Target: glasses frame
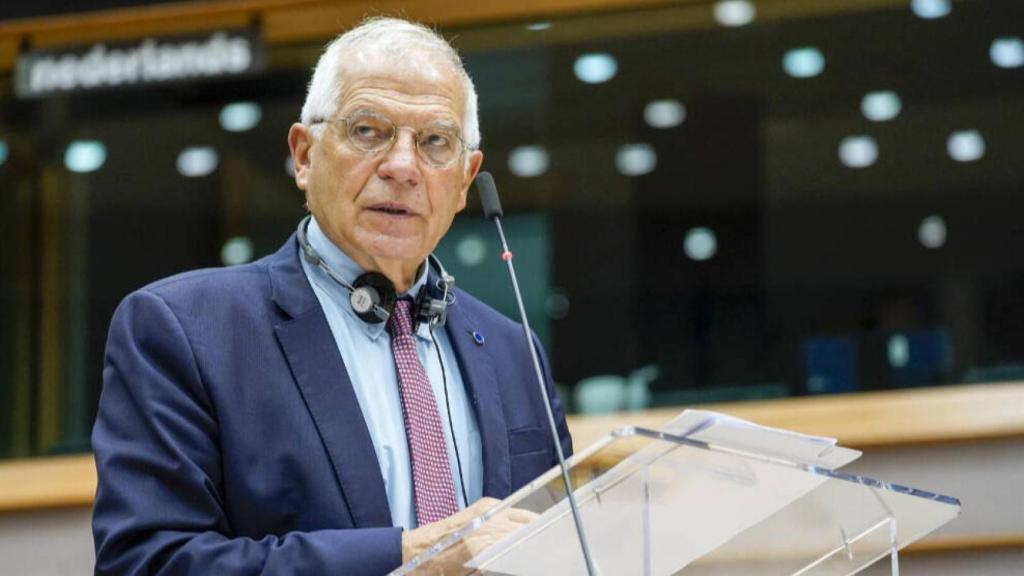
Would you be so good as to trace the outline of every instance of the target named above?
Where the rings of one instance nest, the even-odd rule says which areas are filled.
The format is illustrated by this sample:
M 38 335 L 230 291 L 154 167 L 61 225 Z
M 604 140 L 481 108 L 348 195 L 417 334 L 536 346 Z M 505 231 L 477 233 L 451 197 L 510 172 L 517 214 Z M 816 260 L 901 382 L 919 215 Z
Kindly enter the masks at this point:
M 310 123 L 312 127 L 321 124 L 335 125 L 344 123 L 345 129 L 337 135 L 354 149 L 368 155 L 386 154 L 393 148 L 398 139 L 398 135 L 402 129 L 412 130 L 413 134 L 413 141 L 417 155 L 421 160 L 433 168 L 442 169 L 450 167 L 472 150 L 457 131 L 450 134 L 458 144 L 458 152 L 449 162 L 439 164 L 430 159 L 428 155 L 420 149 L 420 137 L 423 132 L 429 129 L 398 125 L 390 117 L 374 112 L 362 112 L 343 117 L 324 119 L 316 119 Z M 349 123 L 354 119 L 361 119 L 371 117 L 385 121 L 391 125 L 393 129 L 391 137 L 386 144 L 378 149 L 365 149 L 354 143 L 349 135 Z

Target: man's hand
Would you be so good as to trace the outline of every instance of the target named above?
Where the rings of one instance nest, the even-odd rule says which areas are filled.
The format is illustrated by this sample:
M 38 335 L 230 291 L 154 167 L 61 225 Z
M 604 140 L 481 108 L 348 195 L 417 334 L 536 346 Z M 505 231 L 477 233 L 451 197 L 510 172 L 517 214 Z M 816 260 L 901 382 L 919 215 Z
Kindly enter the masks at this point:
M 488 521 L 462 540 L 432 560 L 423 564 L 414 573 L 418 575 L 461 576 L 467 573 L 463 565 L 476 555 L 499 540 L 537 517 L 533 512 L 517 509 L 506 509 Z M 445 519 L 402 533 L 402 560 L 405 564 L 414 557 L 499 503 L 495 498 L 483 498 L 471 506 Z

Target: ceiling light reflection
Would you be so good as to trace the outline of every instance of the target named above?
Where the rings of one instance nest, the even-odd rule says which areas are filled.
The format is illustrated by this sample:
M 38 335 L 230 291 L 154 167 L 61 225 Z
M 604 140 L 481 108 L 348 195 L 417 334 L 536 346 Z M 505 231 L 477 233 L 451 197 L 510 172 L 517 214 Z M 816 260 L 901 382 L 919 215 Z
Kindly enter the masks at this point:
M 952 8 L 950 0 L 912 0 L 911 4 L 911 8 L 915 15 L 924 19 L 934 19 L 944 17 L 950 13 Z
M 208 175 L 215 170 L 219 162 L 219 157 L 216 151 L 211 147 L 191 147 L 183 150 L 179 154 L 176 163 L 177 168 L 180 174 L 187 177 L 200 177 Z
M 995 65 L 1001 68 L 1016 68 L 1024 66 L 1024 40 L 1019 37 L 1002 37 L 994 39 L 990 47 L 990 58 Z
M 685 120 L 686 114 L 686 108 L 682 103 L 674 99 L 663 99 L 649 102 L 645 107 L 644 112 L 644 118 L 647 124 L 655 128 L 664 129 L 672 128 L 678 126 Z
M 219 115 L 219 121 L 223 129 L 232 132 L 241 132 L 249 130 L 255 127 L 259 122 L 262 116 L 262 109 L 256 102 L 236 102 L 227 105 L 222 108 Z
M 979 160 L 984 156 L 986 148 L 984 138 L 978 130 L 965 130 L 952 133 L 947 141 L 947 152 L 953 160 L 960 162 L 971 162 Z
M 876 91 L 866 94 L 862 100 L 861 107 L 862 114 L 869 120 L 879 122 L 891 120 L 895 118 L 901 113 L 902 107 L 902 103 L 900 97 L 894 91 Z
M 875 139 L 869 136 L 862 135 L 844 137 L 840 143 L 838 152 L 840 160 L 845 166 L 853 168 L 864 168 L 873 165 L 877 160 L 879 155 L 879 151 L 877 143 Z
M 487 254 L 487 246 L 486 242 L 480 235 L 471 233 L 459 240 L 455 248 L 456 255 L 458 260 L 463 266 L 470 267 L 474 267 L 483 263 Z
M 103 166 L 107 157 L 106 147 L 102 142 L 94 140 L 82 140 L 72 142 L 65 151 L 64 162 L 67 169 L 73 172 L 80 173 L 87 173 L 95 171 Z
M 545 147 L 537 145 L 529 145 L 515 148 L 509 153 L 508 164 L 509 169 L 514 175 L 525 178 L 536 177 L 543 174 L 548 170 L 550 162 L 549 155 Z
M 724 0 L 716 3 L 713 10 L 715 19 L 723 26 L 732 27 L 736 27 L 746 25 L 752 22 L 756 15 L 756 9 L 753 3 L 747 0 Z
M 653 147 L 647 144 L 641 143 L 623 145 L 618 149 L 615 160 L 616 166 L 620 173 L 627 176 L 639 176 L 652 172 L 656 166 L 657 162 L 657 156 Z
M 231 266 L 247 263 L 252 260 L 254 251 L 252 241 L 246 237 L 232 237 L 227 240 L 223 246 L 221 252 L 221 259 L 224 265 Z
M 920 243 L 925 247 L 931 249 L 936 249 L 941 247 L 946 243 L 947 237 L 947 228 L 944 220 L 941 216 L 933 215 L 923 219 L 919 225 L 918 232 L 918 238 Z
M 684 251 L 688 257 L 696 261 L 706 261 L 713 257 L 717 251 L 717 239 L 714 231 L 706 227 L 696 227 L 687 232 L 684 239 Z
M 616 60 L 610 54 L 604 53 L 588 53 L 577 58 L 574 64 L 574 72 L 578 79 L 586 83 L 595 84 L 606 82 L 613 78 L 617 72 L 618 65 Z
M 816 76 L 822 73 L 825 67 L 825 58 L 822 52 L 816 47 L 802 47 L 789 50 L 783 57 L 783 67 L 786 73 L 791 76 L 797 78 L 808 78 Z

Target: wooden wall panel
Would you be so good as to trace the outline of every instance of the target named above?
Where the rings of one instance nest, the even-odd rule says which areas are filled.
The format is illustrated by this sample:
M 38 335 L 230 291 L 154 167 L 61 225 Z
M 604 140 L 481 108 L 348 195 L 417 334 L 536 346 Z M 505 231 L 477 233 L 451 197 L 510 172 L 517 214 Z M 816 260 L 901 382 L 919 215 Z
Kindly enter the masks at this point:
M 384 0 L 376 2 L 323 2 L 305 7 L 286 10 L 269 10 L 263 19 L 265 39 L 269 42 L 292 42 L 331 37 L 369 15 L 392 15 L 406 17 L 432 25 L 455 26 L 476 23 L 526 20 L 569 15 L 579 13 L 641 8 L 674 4 L 692 4 L 699 0 L 669 2 L 662 0 L 525 0 L 518 2 L 487 0 L 469 3 L 459 0 L 433 0 L 413 3 L 399 0 Z
M 382 14 L 403 16 L 436 25 L 458 25 L 479 22 L 525 19 L 663 5 L 697 3 L 702 0 L 522 0 L 484 0 L 468 3 L 457 0 L 427 0 L 416 2 L 404 0 L 241 0 L 210 1 L 173 4 L 12 21 L 0 23 L 0 72 L 10 70 L 15 62 L 11 54 L 23 41 L 35 46 L 57 46 L 130 39 L 153 35 L 169 35 L 215 29 L 240 27 L 259 22 L 263 28 L 265 40 L 269 43 L 285 43 L 325 39 L 358 22 L 368 15 Z

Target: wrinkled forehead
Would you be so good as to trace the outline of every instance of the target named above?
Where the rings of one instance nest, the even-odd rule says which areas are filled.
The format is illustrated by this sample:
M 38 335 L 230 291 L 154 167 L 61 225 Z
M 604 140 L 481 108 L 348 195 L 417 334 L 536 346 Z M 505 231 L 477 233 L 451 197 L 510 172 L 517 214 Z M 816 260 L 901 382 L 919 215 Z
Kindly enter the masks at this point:
M 465 108 L 466 91 L 461 75 L 455 65 L 442 55 L 423 49 L 405 49 L 400 52 L 370 46 L 347 54 L 340 64 L 339 77 L 342 87 L 340 104 L 344 106 L 347 98 L 367 89 L 389 92 L 406 97 L 412 102 L 421 101 L 437 103 L 449 103 L 452 112 L 460 121 Z

